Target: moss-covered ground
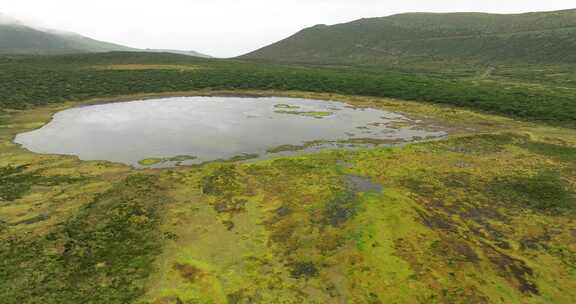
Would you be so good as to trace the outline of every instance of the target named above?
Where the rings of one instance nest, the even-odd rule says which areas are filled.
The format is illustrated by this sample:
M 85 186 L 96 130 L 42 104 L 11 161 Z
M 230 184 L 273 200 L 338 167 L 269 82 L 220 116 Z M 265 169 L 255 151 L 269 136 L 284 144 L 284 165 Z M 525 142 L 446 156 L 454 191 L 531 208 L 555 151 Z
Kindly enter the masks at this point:
M 378 107 L 401 112 L 430 124 L 441 124 L 453 134 L 446 140 L 393 147 L 348 151 L 332 151 L 289 157 L 238 162 L 213 162 L 201 166 L 138 170 L 123 165 L 96 161 L 84 162 L 70 156 L 32 154 L 10 142 L 15 134 L 42 126 L 54 112 L 74 105 L 63 104 L 0 112 L 0 303 L 410 303 L 576 303 L 576 130 L 538 125 L 454 108 L 385 99 L 292 92 L 241 92 L 248 93 L 339 100 L 358 106 Z M 210 94 L 206 92 L 189 92 L 176 95 Z
M 326 117 L 331 116 L 335 113 L 332 112 L 314 111 L 305 112 L 307 111 L 282 110 L 276 110 L 275 113 L 284 114 L 298 115 L 311 117 L 318 118 L 322 118 Z

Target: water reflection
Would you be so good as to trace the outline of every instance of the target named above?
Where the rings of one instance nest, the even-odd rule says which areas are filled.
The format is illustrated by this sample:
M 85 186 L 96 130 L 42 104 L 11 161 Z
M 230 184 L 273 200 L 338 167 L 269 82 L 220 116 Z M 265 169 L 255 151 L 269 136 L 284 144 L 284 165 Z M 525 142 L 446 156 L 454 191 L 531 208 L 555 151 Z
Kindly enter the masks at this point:
M 167 167 L 179 165 L 186 165 L 233 158 L 237 160 L 283 154 L 290 154 L 297 150 L 313 151 L 330 147 L 348 147 L 368 145 L 390 144 L 441 137 L 445 135 L 443 131 L 428 130 L 402 115 L 381 110 L 352 107 L 344 103 L 279 97 L 253 98 L 237 97 L 178 97 L 97 105 L 70 109 L 57 113 L 51 122 L 40 129 L 18 135 L 15 141 L 33 152 L 41 153 L 77 155 L 84 160 L 105 160 L 124 163 L 139 167 Z

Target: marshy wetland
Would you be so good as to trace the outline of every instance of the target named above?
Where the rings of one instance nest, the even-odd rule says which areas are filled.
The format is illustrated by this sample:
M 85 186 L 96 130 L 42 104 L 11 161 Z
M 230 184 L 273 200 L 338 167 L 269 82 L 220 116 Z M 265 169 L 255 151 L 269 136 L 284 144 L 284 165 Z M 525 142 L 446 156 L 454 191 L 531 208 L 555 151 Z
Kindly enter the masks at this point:
M 126 1 L 76 2 L 80 5 L 65 5 L 63 1 L 3 1 L 1 8 L 35 20 L 43 15 L 68 29 L 84 29 L 103 37 L 115 37 L 115 44 L 72 33 L 39 28 L 0 13 L 0 304 L 576 304 L 576 10 L 507 14 L 473 13 L 405 13 L 305 28 L 289 37 L 234 58 L 206 58 L 197 52 L 163 49 L 139 49 L 117 44 L 123 40 L 145 47 L 193 47 L 229 55 L 274 36 L 272 31 L 320 15 L 325 22 L 400 7 L 385 1 L 271 1 L 137 1 L 137 11 Z M 499 1 L 476 1 L 474 7 L 510 11 L 563 5 L 555 1 Z M 470 6 L 470 1 L 419 1 L 430 7 Z
M 32 152 L 41 153 L 75 155 L 84 160 L 103 160 L 128 164 L 139 167 L 169 167 L 203 163 L 220 160 L 239 160 L 284 155 L 297 151 L 311 152 L 329 148 L 364 147 L 399 144 L 443 138 L 447 134 L 438 126 L 411 119 L 403 115 L 379 109 L 352 106 L 341 102 L 279 97 L 173 97 L 117 103 L 110 103 L 72 108 L 56 113 L 51 121 L 40 129 L 16 135 L 15 142 Z
M 32 153 L 12 141 L 20 134 L 39 131 L 57 121 L 60 114 L 110 106 L 146 105 L 146 101 L 104 104 L 95 99 L 78 108 L 78 103 L 59 103 L 27 109 L 0 112 L 0 298 L 5 303 L 289 303 L 573 303 L 576 299 L 576 222 L 574 212 L 576 183 L 576 134 L 574 130 L 540 125 L 456 108 L 387 99 L 299 92 L 264 92 L 248 91 L 239 93 L 276 97 L 261 100 L 263 117 L 272 116 L 320 126 L 341 113 L 379 113 L 352 128 L 360 138 L 362 132 L 383 129 L 369 124 L 382 120 L 380 110 L 393 120 L 402 117 L 450 135 L 441 140 L 357 149 L 332 149 L 246 162 L 214 161 L 203 165 L 174 167 L 161 170 L 133 169 L 134 162 L 148 158 L 153 167 L 162 163 L 195 161 L 189 151 L 174 150 L 167 153 L 143 153 L 126 161 L 83 161 L 75 156 Z M 344 110 L 334 111 L 330 102 L 309 108 L 303 104 L 315 99 L 340 101 Z M 170 97 L 160 96 L 127 96 L 127 100 L 148 99 Z M 412 126 L 396 121 L 394 133 Z M 168 135 L 169 129 L 151 128 L 155 134 Z M 272 151 L 289 151 L 295 147 L 272 147 Z M 245 116 L 256 116 L 258 111 L 245 111 Z M 208 95 L 207 91 L 188 93 L 192 95 Z M 135 137 L 119 144 L 144 139 Z M 298 146 L 301 139 L 289 144 Z

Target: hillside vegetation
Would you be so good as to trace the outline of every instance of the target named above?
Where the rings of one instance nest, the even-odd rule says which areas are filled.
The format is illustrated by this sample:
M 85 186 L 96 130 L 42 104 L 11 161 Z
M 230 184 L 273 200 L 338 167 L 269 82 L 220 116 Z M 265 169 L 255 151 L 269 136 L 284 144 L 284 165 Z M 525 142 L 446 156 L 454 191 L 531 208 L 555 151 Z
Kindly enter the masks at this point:
M 87 53 L 99 53 L 117 51 L 123 51 L 173 53 L 197 57 L 210 57 L 194 51 L 188 51 L 165 49 L 150 49 L 144 50 L 92 39 L 75 33 L 46 29 L 41 29 L 31 26 L 5 15 L 0 13 L 0 55 L 53 55 Z
M 69 33 L 60 33 L 44 31 L 32 28 L 24 25 L 0 24 L 0 54 L 38 54 L 47 55 L 77 53 L 104 52 L 115 51 L 128 51 L 133 49 L 128 47 L 95 40 L 77 34 Z
M 109 53 L 105 54 L 41 57 L 13 57 L 0 59 L 0 106 L 11 108 L 25 108 L 29 106 L 99 97 L 106 97 L 139 93 L 154 93 L 195 90 L 252 89 L 287 90 L 334 93 L 395 98 L 453 105 L 497 113 L 519 118 L 569 126 L 573 126 L 576 119 L 576 85 L 570 82 L 560 85 L 554 82 L 535 82 L 514 78 L 524 70 L 516 69 L 512 75 L 501 74 L 504 81 L 480 80 L 472 77 L 476 71 L 468 71 L 462 75 L 413 73 L 400 70 L 377 70 L 346 67 L 342 68 L 324 68 L 305 66 L 258 64 L 235 61 L 213 60 L 166 54 L 130 53 Z M 557 73 L 554 68 L 550 73 Z
M 329 26 L 319 25 L 304 30 L 286 39 L 241 57 L 256 60 L 295 62 L 324 63 L 398 64 L 422 61 L 442 61 L 455 63 L 468 62 L 480 62 L 489 64 L 494 62 L 551 63 L 576 63 L 576 55 L 573 51 L 576 47 L 576 10 L 503 15 L 499 14 L 473 13 L 449 13 L 445 14 L 423 13 L 409 13 L 380 18 L 362 19 L 348 23 Z

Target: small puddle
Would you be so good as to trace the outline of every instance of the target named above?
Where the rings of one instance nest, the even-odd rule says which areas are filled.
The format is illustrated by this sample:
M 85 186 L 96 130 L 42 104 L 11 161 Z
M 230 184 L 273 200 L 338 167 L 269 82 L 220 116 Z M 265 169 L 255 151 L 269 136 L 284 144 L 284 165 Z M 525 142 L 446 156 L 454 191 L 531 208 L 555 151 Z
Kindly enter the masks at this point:
M 382 193 L 384 189 L 383 186 L 377 183 L 373 182 L 371 178 L 362 176 L 354 175 L 345 175 L 344 177 L 345 181 L 349 184 L 350 189 L 355 192 L 369 192 Z

